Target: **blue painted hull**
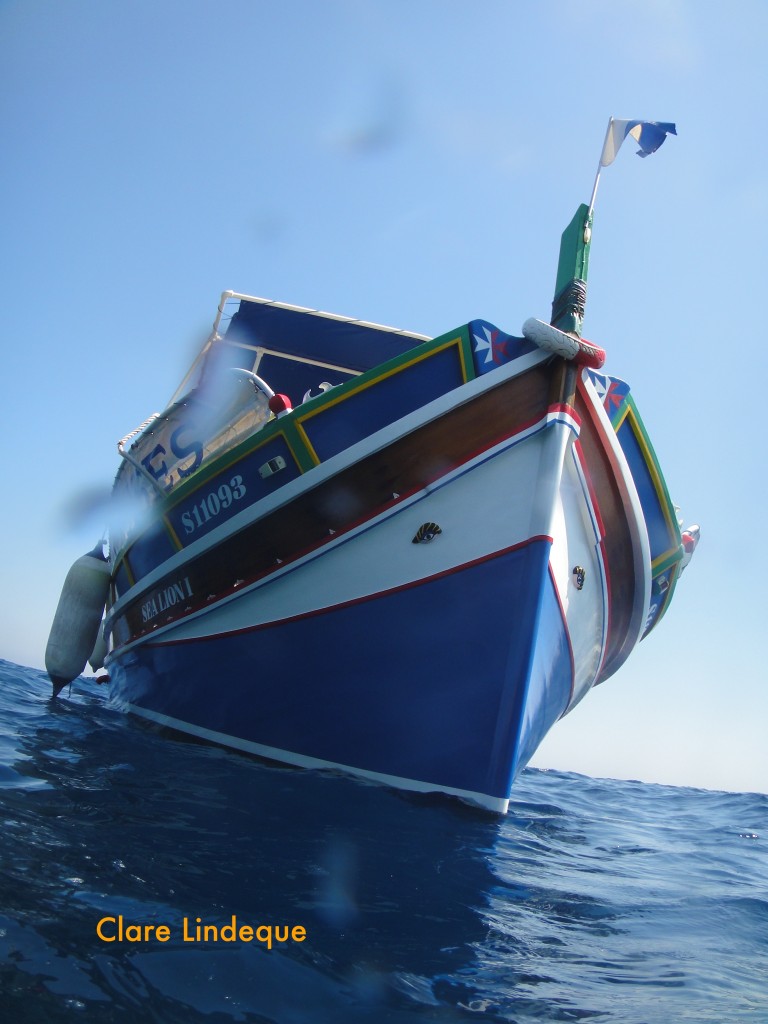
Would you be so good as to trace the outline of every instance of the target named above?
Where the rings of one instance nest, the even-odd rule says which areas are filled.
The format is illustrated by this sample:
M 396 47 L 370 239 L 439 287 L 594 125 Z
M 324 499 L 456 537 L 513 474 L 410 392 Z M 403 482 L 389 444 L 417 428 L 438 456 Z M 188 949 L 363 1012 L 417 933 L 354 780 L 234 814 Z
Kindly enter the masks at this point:
M 119 443 L 124 462 L 115 483 L 116 496 L 136 510 L 110 537 L 112 572 L 105 631 L 114 698 L 130 710 L 162 725 L 286 763 L 340 769 L 406 789 L 451 793 L 495 811 L 506 812 L 512 784 L 554 722 L 623 664 L 663 604 L 652 600 L 652 575 L 672 590 L 682 550 L 670 504 L 634 407 L 625 445 L 607 413 L 617 390 L 607 378 L 587 379 L 580 365 L 477 320 L 430 341 L 302 310 L 244 298 L 225 340 L 214 330 L 201 365 L 167 410 Z M 669 546 L 653 561 L 645 518 L 666 523 Z M 274 391 L 258 375 L 268 371 Z
M 174 642 L 147 641 L 111 658 L 112 693 L 135 711 L 189 732 L 295 764 L 331 766 L 389 781 L 404 788 L 452 792 L 495 810 L 505 810 L 512 783 L 552 724 L 568 707 L 573 681 L 573 666 L 566 626 L 549 567 L 550 541 L 543 537 L 417 584 L 265 626 L 208 637 Z

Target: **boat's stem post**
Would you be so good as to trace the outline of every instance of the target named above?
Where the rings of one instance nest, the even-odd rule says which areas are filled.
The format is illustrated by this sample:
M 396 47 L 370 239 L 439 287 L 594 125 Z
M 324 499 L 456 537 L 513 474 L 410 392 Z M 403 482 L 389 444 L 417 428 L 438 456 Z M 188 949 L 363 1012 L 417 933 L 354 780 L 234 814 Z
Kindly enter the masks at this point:
M 592 218 L 591 210 L 583 203 L 562 235 L 555 293 L 552 305 L 552 313 L 551 324 L 564 332 L 580 336 L 584 317 Z

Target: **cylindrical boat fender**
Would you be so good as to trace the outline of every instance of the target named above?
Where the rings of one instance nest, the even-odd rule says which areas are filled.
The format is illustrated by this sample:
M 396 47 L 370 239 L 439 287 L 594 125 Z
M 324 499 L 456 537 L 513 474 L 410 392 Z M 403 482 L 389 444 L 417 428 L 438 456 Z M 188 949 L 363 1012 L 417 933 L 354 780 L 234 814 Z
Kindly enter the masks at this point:
M 104 662 L 108 651 L 108 647 L 103 628 L 103 619 L 99 626 L 96 641 L 93 649 L 88 659 L 88 662 L 94 672 L 104 667 Z
M 683 557 L 681 563 L 681 573 L 689 563 L 700 540 L 700 527 L 697 525 L 690 525 L 682 534 Z
M 110 579 L 110 569 L 100 542 L 91 552 L 78 558 L 67 574 L 52 625 L 46 649 L 45 664 L 53 685 L 54 697 L 65 686 L 80 675 L 90 654 L 94 649 L 107 598 Z
M 593 369 L 600 369 L 605 361 L 606 355 L 604 350 L 591 342 L 560 330 L 535 318 L 529 318 L 523 325 L 522 331 L 525 338 L 544 350 Z

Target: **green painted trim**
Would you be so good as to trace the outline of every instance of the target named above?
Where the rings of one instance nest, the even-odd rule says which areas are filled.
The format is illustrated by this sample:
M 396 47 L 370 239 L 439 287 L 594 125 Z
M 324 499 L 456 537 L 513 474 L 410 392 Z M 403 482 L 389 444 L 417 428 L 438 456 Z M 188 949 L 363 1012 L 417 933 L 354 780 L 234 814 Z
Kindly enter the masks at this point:
M 470 380 L 475 379 L 478 375 L 475 366 L 474 355 L 469 330 L 469 326 L 465 325 L 457 332 L 451 332 L 455 337 L 457 333 L 460 339 L 459 340 L 462 369 L 465 383 Z

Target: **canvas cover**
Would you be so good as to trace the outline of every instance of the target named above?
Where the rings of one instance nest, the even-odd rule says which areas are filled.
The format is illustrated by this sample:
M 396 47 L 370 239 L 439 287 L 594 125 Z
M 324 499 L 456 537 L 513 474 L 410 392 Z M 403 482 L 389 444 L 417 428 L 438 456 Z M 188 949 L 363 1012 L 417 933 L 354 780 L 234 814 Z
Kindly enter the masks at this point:
M 188 379 L 174 398 L 178 399 L 183 391 L 196 386 L 208 376 L 218 374 L 223 367 L 240 367 L 255 372 L 276 392 L 286 394 L 294 406 L 302 401 L 307 392 L 318 395 L 321 382 L 336 385 L 403 353 L 429 339 L 425 336 L 329 314 L 259 299 L 242 299 L 223 336 L 210 341 L 194 375 Z

